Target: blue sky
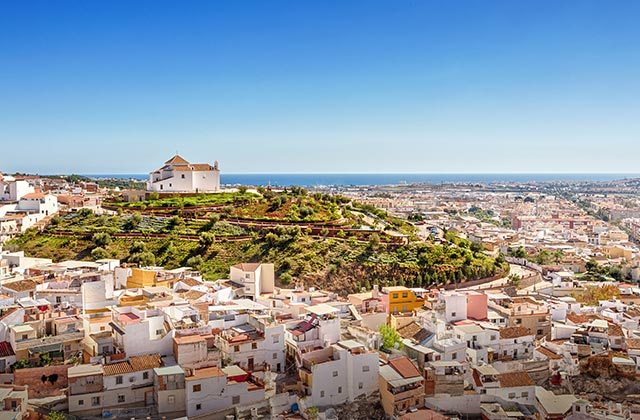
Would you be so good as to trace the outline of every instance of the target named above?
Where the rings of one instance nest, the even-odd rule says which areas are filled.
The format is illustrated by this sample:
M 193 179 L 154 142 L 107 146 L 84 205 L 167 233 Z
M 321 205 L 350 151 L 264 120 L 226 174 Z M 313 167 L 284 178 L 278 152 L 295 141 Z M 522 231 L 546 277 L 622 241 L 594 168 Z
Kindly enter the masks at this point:
M 640 1 L 476 1 L 441 0 L 337 1 L 65 1 L 0 1 L 0 172 L 23 171 L 45 173 L 143 173 L 153 169 L 177 151 L 192 162 L 219 162 L 225 172 L 639 172 L 640 134 Z

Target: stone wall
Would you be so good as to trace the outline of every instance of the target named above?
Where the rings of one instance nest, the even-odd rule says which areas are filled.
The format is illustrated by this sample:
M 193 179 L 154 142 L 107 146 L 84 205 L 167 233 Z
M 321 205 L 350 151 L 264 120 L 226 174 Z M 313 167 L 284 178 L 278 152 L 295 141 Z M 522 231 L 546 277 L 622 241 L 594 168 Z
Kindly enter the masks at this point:
M 15 385 L 28 385 L 28 390 L 29 398 L 38 398 L 63 395 L 68 383 L 68 377 L 67 373 L 70 365 L 55 365 L 44 367 L 17 369 L 14 373 Z

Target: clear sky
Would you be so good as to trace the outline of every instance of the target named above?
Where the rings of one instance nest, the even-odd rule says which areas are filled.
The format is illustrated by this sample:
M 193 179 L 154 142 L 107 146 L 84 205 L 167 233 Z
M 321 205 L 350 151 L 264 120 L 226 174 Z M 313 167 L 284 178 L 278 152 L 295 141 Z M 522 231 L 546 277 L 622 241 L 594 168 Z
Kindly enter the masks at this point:
M 271 0 L 249 1 L 22 1 L 0 2 L 0 170 L 48 173 L 144 173 L 156 168 L 177 151 L 191 162 L 219 162 L 223 172 L 640 172 L 640 1 L 567 0 L 535 1 L 446 0 L 332 1 Z

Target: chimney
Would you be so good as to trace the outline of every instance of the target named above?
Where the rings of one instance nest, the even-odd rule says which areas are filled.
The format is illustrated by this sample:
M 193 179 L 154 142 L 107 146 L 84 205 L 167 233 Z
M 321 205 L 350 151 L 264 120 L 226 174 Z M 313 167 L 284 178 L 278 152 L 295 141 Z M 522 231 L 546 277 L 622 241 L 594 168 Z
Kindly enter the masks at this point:
M 376 299 L 379 298 L 379 286 L 378 284 L 374 284 L 372 288 L 372 298 Z

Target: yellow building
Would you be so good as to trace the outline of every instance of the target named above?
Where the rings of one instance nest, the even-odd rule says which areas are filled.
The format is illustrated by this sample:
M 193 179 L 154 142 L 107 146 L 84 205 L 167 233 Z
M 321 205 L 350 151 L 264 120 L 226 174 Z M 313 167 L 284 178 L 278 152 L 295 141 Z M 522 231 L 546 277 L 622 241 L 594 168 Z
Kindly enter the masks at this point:
M 425 302 L 424 296 L 409 288 L 402 286 L 395 286 L 391 287 L 386 287 L 382 289 L 383 297 L 387 309 L 387 313 L 392 314 L 390 313 L 410 312 L 423 306 Z
M 173 288 L 173 284 L 176 280 L 176 278 L 172 276 L 167 276 L 157 270 L 144 268 L 132 268 L 131 275 L 127 279 L 127 288 L 136 288 L 160 286 L 169 288 Z

